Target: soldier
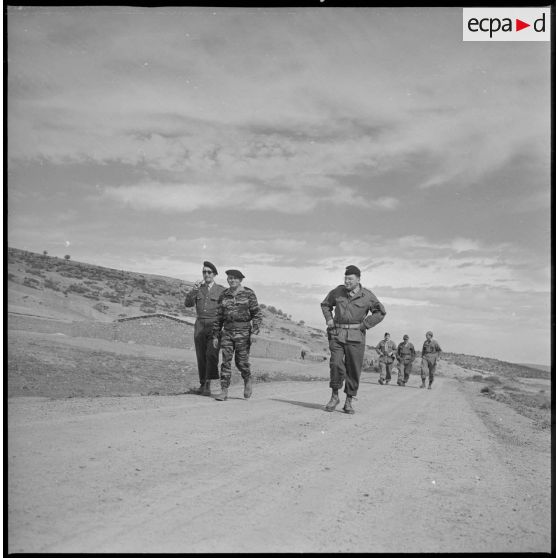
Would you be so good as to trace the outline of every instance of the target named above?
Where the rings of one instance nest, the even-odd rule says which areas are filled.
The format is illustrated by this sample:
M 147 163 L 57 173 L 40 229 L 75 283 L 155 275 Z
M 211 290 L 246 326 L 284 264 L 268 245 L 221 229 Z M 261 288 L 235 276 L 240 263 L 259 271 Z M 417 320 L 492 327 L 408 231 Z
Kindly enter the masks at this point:
M 375 348 L 376 352 L 380 355 L 379 359 L 380 369 L 380 378 L 378 379 L 378 383 L 388 385 L 391 379 L 391 373 L 395 358 L 397 348 L 395 344 L 390 338 L 390 333 L 386 332 L 383 340 L 379 342 Z
M 245 277 L 240 271 L 232 269 L 226 271 L 229 288 L 224 291 L 219 299 L 218 314 L 213 326 L 213 341 L 214 347 L 218 347 L 220 333 L 221 337 L 222 363 L 221 368 L 221 393 L 216 396 L 215 400 L 224 401 L 228 399 L 228 390 L 231 380 L 231 362 L 234 353 L 236 367 L 241 373 L 244 383 L 244 398 L 249 399 L 252 393 L 252 380 L 249 361 L 250 343 L 251 334 L 258 335 L 262 319 L 262 314 L 254 290 L 241 285 L 241 281 Z
M 397 356 L 399 360 L 399 370 L 397 384 L 404 387 L 409 378 L 412 368 L 413 361 L 415 360 L 416 352 L 413 344 L 409 341 L 409 337 L 406 333 L 403 337 L 403 341 L 397 346 Z
M 187 293 L 185 300 L 185 307 L 191 307 L 195 305 L 197 316 L 194 329 L 194 341 L 196 353 L 200 386 L 196 393 L 206 396 L 211 395 L 211 381 L 219 381 L 218 365 L 219 351 L 213 345 L 213 324 L 217 316 L 218 300 L 220 295 L 225 291 L 225 287 L 216 283 L 214 279 L 217 274 L 217 268 L 210 262 L 204 260 L 202 270 L 203 281 L 195 281 L 193 289 Z
M 365 331 L 383 320 L 386 312 L 383 306 L 372 292 L 360 285 L 360 268 L 350 264 L 345 271 L 344 285 L 340 285 L 331 291 L 321 303 L 321 307 L 327 326 L 330 354 L 330 386 L 332 390 L 331 400 L 325 405 L 325 410 L 329 412 L 334 411 L 339 402 L 338 390 L 345 384 L 346 399 L 343 411 L 349 414 L 355 414 L 352 405 L 352 398 L 356 396 L 358 390 L 365 349 Z M 335 315 L 331 312 L 335 306 Z
M 440 357 L 440 354 L 442 350 L 437 341 L 433 339 L 433 334 L 431 330 L 426 333 L 426 339 L 423 345 L 422 351 L 421 374 L 422 383 L 420 388 L 425 388 L 426 374 L 428 370 L 429 378 L 429 382 L 428 389 L 430 389 L 433 382 L 436 369 L 437 362 Z

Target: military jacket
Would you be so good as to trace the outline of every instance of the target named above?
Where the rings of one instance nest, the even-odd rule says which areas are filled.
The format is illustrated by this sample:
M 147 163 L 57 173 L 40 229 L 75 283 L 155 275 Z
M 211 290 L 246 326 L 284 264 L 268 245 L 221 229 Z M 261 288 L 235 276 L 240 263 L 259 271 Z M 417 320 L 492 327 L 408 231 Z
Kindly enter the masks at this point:
M 343 285 L 340 285 L 328 293 L 328 294 L 321 304 L 322 312 L 327 322 L 332 319 L 339 324 L 360 324 L 367 329 L 372 328 L 384 319 L 386 312 L 384 307 L 371 291 L 361 286 L 360 292 L 352 297 L 349 296 L 347 288 Z M 335 307 L 335 314 L 332 313 Z
M 215 283 L 214 282 L 210 290 L 207 286 L 204 282 L 199 289 L 194 288 L 186 294 L 185 303 L 186 308 L 196 306 L 196 312 L 199 319 L 215 319 L 217 316 L 219 296 L 227 289 L 221 285 Z
M 422 352 L 422 356 L 431 359 L 429 360 L 436 359 L 439 357 L 442 350 L 437 341 L 433 339 L 429 340 L 427 339 L 423 344 Z
M 398 345 L 397 350 L 397 354 L 398 356 L 404 364 L 407 364 L 414 361 L 416 353 L 413 343 L 406 343 L 403 341 Z
M 395 344 L 391 339 L 387 341 L 385 340 L 380 341 L 376 347 L 380 352 L 380 359 L 379 357 L 380 362 L 385 362 L 389 363 L 394 361 L 394 354 L 397 348 Z
M 218 303 L 217 317 L 213 327 L 213 334 L 216 338 L 224 326 L 227 329 L 235 328 L 242 329 L 249 329 L 251 321 L 252 331 L 256 332 L 259 331 L 263 316 L 255 294 L 253 290 L 247 287 L 241 286 L 235 294 L 231 288 L 226 289 L 219 298 Z

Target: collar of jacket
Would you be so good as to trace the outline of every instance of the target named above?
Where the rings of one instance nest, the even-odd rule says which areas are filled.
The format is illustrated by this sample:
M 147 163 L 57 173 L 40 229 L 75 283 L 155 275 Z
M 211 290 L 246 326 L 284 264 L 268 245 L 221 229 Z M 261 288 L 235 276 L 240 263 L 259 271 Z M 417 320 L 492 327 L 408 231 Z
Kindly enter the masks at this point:
M 357 287 L 355 287 L 359 290 L 352 296 L 351 297 L 350 293 L 353 292 L 345 287 L 346 293 L 349 300 L 352 300 L 358 297 L 363 295 L 363 288 L 361 284 L 359 283 Z
M 234 296 L 245 290 L 245 287 L 242 285 L 240 285 L 238 289 L 235 291 L 232 290 L 232 287 L 229 287 L 228 290 L 229 293 Z

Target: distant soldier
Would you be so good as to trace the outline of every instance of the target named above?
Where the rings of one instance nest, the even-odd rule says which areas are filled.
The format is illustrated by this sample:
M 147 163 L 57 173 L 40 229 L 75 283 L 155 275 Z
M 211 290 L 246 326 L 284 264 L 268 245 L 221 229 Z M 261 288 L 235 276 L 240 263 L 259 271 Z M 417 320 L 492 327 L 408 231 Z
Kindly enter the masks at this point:
M 360 281 L 361 274 L 359 268 L 350 264 L 345 270 L 344 285 L 340 285 L 330 291 L 321 304 L 321 309 L 326 320 L 330 352 L 330 386 L 332 390 L 331 400 L 325 405 L 325 410 L 329 412 L 334 411 L 339 402 L 338 390 L 345 384 L 346 399 L 343 411 L 349 414 L 355 414 L 352 405 L 352 399 L 357 394 L 365 350 L 365 344 L 366 330 L 371 328 L 383 320 L 386 312 L 383 306 L 371 291 L 361 286 Z M 335 307 L 335 316 L 332 312 Z
M 413 344 L 409 341 L 409 337 L 406 333 L 403 337 L 403 341 L 397 346 L 397 356 L 399 360 L 399 364 L 398 366 L 399 370 L 397 384 L 404 387 L 410 376 L 413 362 L 416 356 L 416 352 Z
M 240 271 L 232 269 L 226 271 L 229 287 L 220 295 L 217 317 L 213 326 L 213 345 L 217 348 L 220 340 L 222 353 L 221 376 L 221 393 L 216 396 L 215 400 L 224 401 L 228 399 L 228 390 L 231 380 L 231 364 L 234 353 L 236 367 L 241 373 L 244 383 L 244 397 L 248 399 L 252 393 L 252 381 L 249 358 L 251 339 L 251 334 L 258 335 L 262 319 L 262 313 L 255 294 L 253 290 L 240 284 L 244 276 Z
M 196 393 L 207 396 L 211 395 L 211 380 L 219 380 L 218 364 L 219 350 L 213 346 L 213 324 L 217 316 L 218 300 L 220 295 L 225 291 L 225 287 L 216 283 L 214 279 L 217 274 L 217 268 L 210 262 L 204 260 L 202 270 L 203 280 L 195 282 L 193 289 L 187 293 L 185 300 L 185 307 L 196 307 L 197 318 L 194 329 L 194 341 L 196 353 L 200 386 Z
M 390 333 L 386 332 L 383 340 L 379 342 L 375 349 L 379 355 L 380 377 L 378 383 L 387 385 L 390 381 L 392 368 L 394 364 L 397 348 L 394 342 L 390 338 Z
M 426 373 L 429 373 L 429 382 L 428 389 L 430 389 L 433 382 L 436 369 L 437 362 L 440 356 L 442 350 L 437 341 L 433 339 L 433 334 L 431 330 L 426 333 L 426 339 L 423 345 L 422 351 L 421 374 L 422 383 L 420 388 L 425 388 Z

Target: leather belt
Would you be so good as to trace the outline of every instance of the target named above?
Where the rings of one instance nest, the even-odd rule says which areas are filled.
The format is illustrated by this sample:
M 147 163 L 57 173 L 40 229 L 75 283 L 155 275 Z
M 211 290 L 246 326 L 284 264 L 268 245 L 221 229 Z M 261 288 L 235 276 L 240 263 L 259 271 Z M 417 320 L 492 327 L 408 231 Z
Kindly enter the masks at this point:
M 361 325 L 360 323 L 346 324 L 342 324 L 336 323 L 335 322 L 334 327 L 345 329 L 360 329 Z

